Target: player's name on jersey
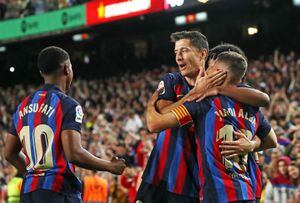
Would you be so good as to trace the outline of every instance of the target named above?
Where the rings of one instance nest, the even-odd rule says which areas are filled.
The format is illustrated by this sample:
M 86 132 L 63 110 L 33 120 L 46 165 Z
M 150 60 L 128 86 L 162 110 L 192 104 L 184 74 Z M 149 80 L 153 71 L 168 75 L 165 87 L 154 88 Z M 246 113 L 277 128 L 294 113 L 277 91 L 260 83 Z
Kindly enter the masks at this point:
M 19 119 L 21 119 L 26 115 L 30 113 L 36 113 L 38 112 L 44 114 L 49 117 L 55 112 L 55 108 L 47 104 L 42 103 L 42 104 L 39 105 L 38 103 L 33 103 L 31 104 L 26 106 L 22 109 L 19 112 Z
M 256 120 L 255 116 L 250 116 L 247 111 L 244 111 L 244 109 L 240 109 L 237 115 L 234 108 L 223 108 L 223 109 L 215 111 L 215 113 L 219 118 L 220 121 L 222 121 L 224 117 L 228 117 L 229 116 L 241 118 L 245 119 L 249 121 L 255 125 Z

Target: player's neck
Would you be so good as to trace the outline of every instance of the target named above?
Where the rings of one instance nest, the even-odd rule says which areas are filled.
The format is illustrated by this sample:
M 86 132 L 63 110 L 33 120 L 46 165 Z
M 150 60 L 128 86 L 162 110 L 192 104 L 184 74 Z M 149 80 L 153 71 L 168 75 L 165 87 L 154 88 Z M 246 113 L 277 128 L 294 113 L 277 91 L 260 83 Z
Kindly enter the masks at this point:
M 225 80 L 223 84 L 220 86 L 226 87 L 224 86 L 228 87 L 232 86 L 236 86 L 236 83 L 230 82 L 232 81 Z
M 185 76 L 185 78 L 187 82 L 190 86 L 195 86 L 195 84 L 197 80 L 198 76 L 203 77 L 204 75 L 204 69 L 203 67 L 205 66 L 199 66 L 197 71 L 192 74 L 189 74 L 193 76 Z
M 62 92 L 66 92 L 66 87 L 65 82 L 59 79 L 51 78 L 44 78 L 44 83 L 47 84 L 51 84 L 57 86 Z
M 190 86 L 195 86 L 196 81 L 197 77 L 194 78 L 186 77 L 185 78 L 187 82 Z

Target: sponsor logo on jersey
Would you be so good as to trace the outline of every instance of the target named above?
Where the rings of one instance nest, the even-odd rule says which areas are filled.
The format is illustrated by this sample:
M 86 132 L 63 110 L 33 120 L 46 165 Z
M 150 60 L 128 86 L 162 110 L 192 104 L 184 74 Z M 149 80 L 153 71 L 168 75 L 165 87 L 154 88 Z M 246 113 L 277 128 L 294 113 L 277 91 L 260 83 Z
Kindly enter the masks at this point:
M 82 123 L 83 118 L 84 114 L 83 113 L 82 108 L 79 104 L 76 108 L 76 116 L 75 121 L 79 123 Z

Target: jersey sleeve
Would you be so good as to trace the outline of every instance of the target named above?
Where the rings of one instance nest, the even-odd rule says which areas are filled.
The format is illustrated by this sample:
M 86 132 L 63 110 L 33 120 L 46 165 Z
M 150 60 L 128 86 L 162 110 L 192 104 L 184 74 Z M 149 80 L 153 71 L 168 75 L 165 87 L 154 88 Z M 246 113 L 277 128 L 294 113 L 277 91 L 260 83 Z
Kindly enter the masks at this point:
M 265 138 L 269 133 L 271 129 L 271 126 L 267 119 L 265 118 L 264 117 L 261 111 L 259 111 L 257 112 L 258 116 L 257 114 L 258 120 L 258 128 L 256 133 L 259 138 Z
M 206 100 L 199 102 L 192 101 L 194 102 L 186 102 L 178 107 L 172 110 L 172 112 L 176 117 L 180 126 L 183 126 L 189 123 L 197 120 L 197 119 L 200 115 L 204 115 L 205 112 L 208 107 Z
M 162 91 L 159 96 L 158 99 L 162 99 L 167 100 L 174 101 L 176 100 L 176 96 L 174 90 L 174 76 L 170 73 L 167 74 L 166 73 L 160 82 L 159 81 L 158 89 L 162 89 Z
M 82 109 L 82 108 L 78 103 L 72 102 L 65 105 L 70 106 L 64 114 L 64 116 L 62 126 L 62 130 L 75 130 L 79 132 L 81 132 L 81 127 L 84 115 Z
M 170 111 L 175 115 L 175 118 L 176 116 L 178 123 L 181 125 L 179 126 L 183 126 L 193 121 L 192 116 L 185 106 L 186 105 L 181 105 L 177 107 Z

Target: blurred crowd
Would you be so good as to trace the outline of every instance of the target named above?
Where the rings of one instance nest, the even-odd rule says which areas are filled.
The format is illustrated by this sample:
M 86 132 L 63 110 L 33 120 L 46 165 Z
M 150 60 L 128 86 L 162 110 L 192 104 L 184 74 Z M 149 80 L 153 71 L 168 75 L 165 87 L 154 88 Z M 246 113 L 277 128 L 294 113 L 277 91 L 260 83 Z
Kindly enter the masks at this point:
M 138 187 L 141 180 L 141 176 L 157 135 L 147 131 L 145 124 L 144 111 L 148 100 L 157 86 L 159 81 L 165 73 L 177 71 L 175 67 L 163 66 L 158 69 L 146 70 L 136 74 L 125 74 L 121 76 L 104 79 L 87 80 L 79 79 L 73 82 L 72 87 L 68 93 L 70 95 L 80 102 L 84 109 L 85 116 L 82 133 L 82 145 L 96 156 L 109 160 L 115 155 L 124 158 L 129 166 L 121 176 L 117 177 L 105 172 L 99 173 L 78 168 L 76 170 L 78 176 L 83 182 L 83 202 L 109 202 L 122 203 L 133 202 Z M 290 203 L 300 201 L 299 197 L 300 137 L 300 56 L 292 52 L 286 55 L 280 53 L 276 50 L 272 56 L 267 56 L 254 60 L 249 60 L 249 66 L 247 80 L 248 84 L 269 94 L 271 98 L 271 104 L 269 108 L 261 109 L 270 121 L 278 137 L 279 146 L 275 149 L 265 151 L 259 154 L 260 163 L 263 173 L 263 188 L 262 202 Z M 18 85 L 5 89 L 0 88 L 0 183 L 2 201 L 7 197 L 7 186 L 17 172 L 3 159 L 3 147 L 6 133 L 11 124 L 11 116 L 16 106 L 24 96 L 38 88 L 31 86 L 25 87 Z
M 28 16 L 36 14 L 40 14 L 45 12 L 64 8 L 87 2 L 87 0 L 0 0 L 0 20 L 6 19 L 19 18 Z

